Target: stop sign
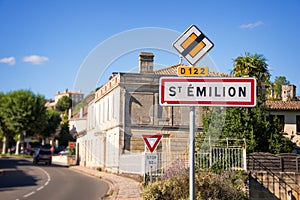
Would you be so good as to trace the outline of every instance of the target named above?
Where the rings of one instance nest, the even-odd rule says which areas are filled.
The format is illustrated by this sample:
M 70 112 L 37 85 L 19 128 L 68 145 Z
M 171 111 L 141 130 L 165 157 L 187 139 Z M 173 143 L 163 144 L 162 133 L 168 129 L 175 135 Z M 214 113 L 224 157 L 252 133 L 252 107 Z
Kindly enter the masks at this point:
M 71 149 L 75 148 L 75 144 L 73 143 L 69 143 L 69 148 Z

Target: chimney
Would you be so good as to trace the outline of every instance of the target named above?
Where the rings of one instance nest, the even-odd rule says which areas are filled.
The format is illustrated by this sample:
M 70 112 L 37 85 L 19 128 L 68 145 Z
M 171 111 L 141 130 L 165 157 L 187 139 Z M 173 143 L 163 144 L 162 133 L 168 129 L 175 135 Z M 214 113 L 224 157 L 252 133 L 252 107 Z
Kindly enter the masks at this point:
M 139 73 L 153 73 L 153 62 L 154 54 L 150 52 L 140 52 L 139 57 Z

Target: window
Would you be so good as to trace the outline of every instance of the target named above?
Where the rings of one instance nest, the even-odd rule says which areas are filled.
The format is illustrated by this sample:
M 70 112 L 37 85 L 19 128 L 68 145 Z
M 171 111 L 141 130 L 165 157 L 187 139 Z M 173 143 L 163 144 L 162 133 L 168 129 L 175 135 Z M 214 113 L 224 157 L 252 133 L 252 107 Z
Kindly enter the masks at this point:
M 110 103 L 111 103 L 110 110 L 111 108 L 110 112 L 111 114 L 110 115 L 110 119 L 114 118 L 114 106 L 115 108 L 114 101 L 114 93 L 111 94 Z
M 280 125 L 281 125 L 281 131 L 284 132 L 284 126 L 285 122 L 284 115 L 278 115 L 276 116 L 278 120 Z
M 109 121 L 110 119 L 110 106 L 109 97 L 106 97 L 106 121 Z
M 102 110 L 103 112 L 102 107 L 102 103 L 103 102 L 99 101 L 99 120 L 101 124 L 103 119 L 102 116 Z
M 296 130 L 299 135 L 300 133 L 300 117 L 298 114 L 296 117 Z
M 104 100 L 103 99 L 99 101 L 102 101 L 100 102 L 101 108 L 100 106 L 100 111 L 101 115 L 100 113 L 100 119 L 103 124 L 104 122 L 105 111 L 104 106 Z

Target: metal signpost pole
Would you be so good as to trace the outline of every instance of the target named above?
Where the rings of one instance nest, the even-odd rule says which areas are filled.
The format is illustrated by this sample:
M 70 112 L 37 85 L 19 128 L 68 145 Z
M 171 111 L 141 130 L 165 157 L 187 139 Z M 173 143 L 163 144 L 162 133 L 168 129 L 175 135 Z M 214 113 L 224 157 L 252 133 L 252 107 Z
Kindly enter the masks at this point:
M 152 166 L 150 166 L 150 183 L 154 182 L 153 181 L 152 176 Z
M 195 68 L 195 64 L 215 45 L 194 25 L 191 25 L 173 44 L 174 48 L 193 66 L 190 69 L 190 74 L 188 75 L 194 76 L 192 75 L 199 76 L 203 76 L 208 73 L 208 69 L 203 68 Z M 194 163 L 194 158 L 195 146 L 194 142 L 195 132 L 195 106 L 190 106 L 190 136 L 189 160 L 190 164 L 190 173 L 189 186 L 190 200 L 195 200 L 194 181 L 195 176 Z M 178 72 L 178 76 L 180 73 L 186 70 Z M 199 70 L 203 73 L 198 73 Z
M 157 154 L 154 155 L 153 153 L 158 145 L 162 137 L 161 133 L 156 135 L 142 135 L 144 141 L 150 152 L 150 154 L 145 153 L 145 168 L 150 166 L 150 183 L 154 182 L 153 181 L 153 176 L 152 174 L 153 166 L 157 168 Z
M 195 189 L 194 185 L 195 173 L 194 160 L 195 144 L 194 140 L 195 136 L 195 107 L 191 106 L 190 109 L 190 117 L 189 115 L 190 121 L 189 137 L 190 142 L 189 153 L 190 171 L 189 172 L 189 188 L 190 200 L 194 200 L 195 198 L 195 193 L 194 189 Z
M 189 138 L 190 142 L 189 147 L 189 162 L 190 166 L 189 177 L 190 175 L 189 185 L 190 200 L 195 200 L 195 188 L 194 184 L 195 176 L 195 155 L 194 157 L 195 149 L 195 106 L 227 106 L 254 107 L 256 103 L 256 78 L 224 78 L 218 77 L 200 78 L 172 77 L 160 77 L 160 106 L 171 106 L 175 105 L 180 106 L 189 106 L 190 108 Z M 177 76 L 208 76 L 208 68 L 204 66 L 195 66 L 196 63 L 209 51 L 215 46 L 195 25 L 191 25 L 173 44 L 173 47 L 193 66 L 188 66 L 182 65 L 177 67 Z M 215 88 L 214 92 L 210 91 Z

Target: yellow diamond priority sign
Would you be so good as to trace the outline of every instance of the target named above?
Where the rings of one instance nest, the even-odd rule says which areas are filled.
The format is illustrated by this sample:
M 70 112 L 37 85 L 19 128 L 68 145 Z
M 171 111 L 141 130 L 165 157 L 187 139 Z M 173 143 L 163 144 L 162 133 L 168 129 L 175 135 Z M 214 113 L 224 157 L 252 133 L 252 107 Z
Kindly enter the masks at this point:
M 174 48 L 192 65 L 194 65 L 215 45 L 194 25 L 193 25 L 187 29 L 173 44 Z

